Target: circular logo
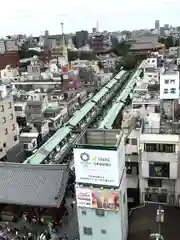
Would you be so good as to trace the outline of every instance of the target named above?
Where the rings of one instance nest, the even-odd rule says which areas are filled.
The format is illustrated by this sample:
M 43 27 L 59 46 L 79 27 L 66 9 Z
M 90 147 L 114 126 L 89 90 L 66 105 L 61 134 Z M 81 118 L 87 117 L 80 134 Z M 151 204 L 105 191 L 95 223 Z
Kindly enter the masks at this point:
M 90 160 L 90 158 L 89 154 L 88 154 L 84 152 L 85 153 L 81 153 L 80 157 L 82 161 L 86 162 Z

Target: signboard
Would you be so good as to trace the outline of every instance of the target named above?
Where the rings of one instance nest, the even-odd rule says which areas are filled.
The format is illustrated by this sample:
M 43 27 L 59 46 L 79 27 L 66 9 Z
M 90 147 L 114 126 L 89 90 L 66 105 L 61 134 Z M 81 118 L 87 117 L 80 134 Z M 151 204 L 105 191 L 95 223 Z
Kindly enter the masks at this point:
M 117 151 L 113 150 L 99 150 L 85 149 L 81 149 L 75 148 L 74 151 L 75 170 L 76 174 L 76 182 L 79 183 L 85 183 L 110 186 L 119 186 L 120 180 L 120 171 L 118 161 L 118 155 Z
M 77 206 L 80 207 L 85 207 L 95 209 L 102 209 L 112 211 L 118 211 L 120 210 L 119 201 L 119 197 L 118 192 L 110 190 L 111 189 L 107 190 L 90 189 L 82 188 L 76 188 L 76 196 Z

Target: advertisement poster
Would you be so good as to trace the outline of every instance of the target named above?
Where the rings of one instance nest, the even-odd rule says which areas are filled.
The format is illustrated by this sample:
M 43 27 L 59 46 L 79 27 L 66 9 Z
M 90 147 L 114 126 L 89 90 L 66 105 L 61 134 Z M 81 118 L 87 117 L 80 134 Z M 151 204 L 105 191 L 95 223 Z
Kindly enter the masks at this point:
M 120 172 L 118 155 L 117 151 L 107 150 L 102 150 L 80 149 L 76 149 L 75 147 L 74 152 L 75 169 L 76 175 L 76 182 L 94 184 L 108 186 L 119 186 L 120 178 Z
M 93 190 L 77 188 L 76 191 L 76 196 L 77 206 L 80 207 L 87 207 L 95 209 L 102 209 L 112 211 L 120 211 L 119 200 L 118 192 L 113 191 L 109 190 Z
M 87 207 L 92 208 L 92 195 L 90 190 L 88 189 L 81 189 L 77 188 L 76 191 L 76 196 L 77 206 L 82 207 Z

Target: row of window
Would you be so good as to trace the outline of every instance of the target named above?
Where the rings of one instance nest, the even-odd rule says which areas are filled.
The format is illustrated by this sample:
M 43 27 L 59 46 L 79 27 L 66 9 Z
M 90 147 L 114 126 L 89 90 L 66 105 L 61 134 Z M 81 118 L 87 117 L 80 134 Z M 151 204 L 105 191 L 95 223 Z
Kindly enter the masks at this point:
M 164 90 L 164 94 L 169 94 L 167 93 L 175 94 L 176 92 L 176 88 L 171 88 L 169 92 L 169 89 L 165 88 Z
M 148 179 L 148 187 L 152 187 L 157 188 L 155 187 L 159 188 L 162 188 L 162 179 Z
M 0 111 L 3 112 L 4 110 L 4 105 L 0 105 Z M 12 102 L 9 102 L 8 105 L 8 109 L 12 108 Z
M 173 79 L 171 80 L 168 79 L 164 80 L 164 83 L 167 84 L 175 84 L 175 80 Z
M 144 151 L 149 152 L 158 152 L 171 153 L 175 153 L 175 144 L 163 144 L 151 143 L 148 143 L 144 144 Z
M 3 123 L 6 123 L 7 122 L 7 118 L 5 117 L 2 118 Z M 12 120 L 14 116 L 12 115 L 14 114 L 10 113 L 9 120 Z
M 8 133 L 8 128 L 5 128 L 4 130 L 4 134 L 7 135 Z M 13 132 L 16 128 L 16 125 L 14 123 L 12 126 L 12 130 Z
M 1 153 L 3 151 L 3 148 L 5 148 L 6 148 L 7 145 L 5 141 L 3 144 L 2 148 L 3 147 L 2 149 L 1 147 L 0 150 Z M 18 136 L 16 134 L 14 137 L 14 141 L 17 141 L 18 140 Z
M 137 138 L 129 138 L 131 139 L 127 138 L 126 139 L 126 144 L 130 144 L 131 142 L 131 145 L 137 145 Z

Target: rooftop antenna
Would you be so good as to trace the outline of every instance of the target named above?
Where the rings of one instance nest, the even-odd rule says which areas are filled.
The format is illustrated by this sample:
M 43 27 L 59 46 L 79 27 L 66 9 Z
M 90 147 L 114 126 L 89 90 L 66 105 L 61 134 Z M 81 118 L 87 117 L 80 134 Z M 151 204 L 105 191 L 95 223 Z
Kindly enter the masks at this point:
M 61 26 L 62 38 L 62 45 L 65 45 L 64 30 L 64 24 L 65 23 L 61 22 Z

